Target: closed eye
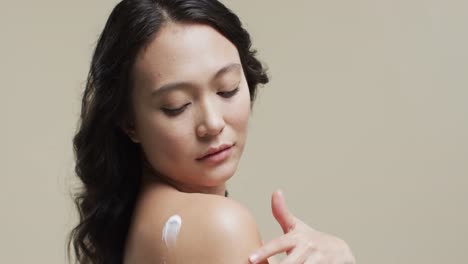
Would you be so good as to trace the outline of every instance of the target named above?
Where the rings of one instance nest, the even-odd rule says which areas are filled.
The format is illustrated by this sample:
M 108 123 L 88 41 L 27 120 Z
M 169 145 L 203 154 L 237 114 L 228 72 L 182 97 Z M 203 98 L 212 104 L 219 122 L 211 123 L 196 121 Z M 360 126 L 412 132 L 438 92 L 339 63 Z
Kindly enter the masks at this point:
M 188 103 L 178 108 L 161 108 L 161 109 L 166 115 L 171 116 L 176 116 L 182 113 L 190 104 L 191 103 Z
M 222 92 L 218 92 L 217 94 L 225 98 L 229 98 L 234 96 L 239 90 L 239 87 L 236 88 L 230 91 Z

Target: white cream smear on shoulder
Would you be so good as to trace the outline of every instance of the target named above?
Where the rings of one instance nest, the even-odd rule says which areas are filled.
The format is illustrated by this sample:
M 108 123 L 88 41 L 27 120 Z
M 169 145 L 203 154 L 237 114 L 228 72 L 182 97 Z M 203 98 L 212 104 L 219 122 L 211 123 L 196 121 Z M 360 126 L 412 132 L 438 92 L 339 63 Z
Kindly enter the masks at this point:
M 178 235 L 181 227 L 182 221 L 180 216 L 178 215 L 172 215 L 166 222 L 163 228 L 162 235 L 162 239 L 165 243 L 168 248 L 172 248 L 175 246 L 177 238 Z

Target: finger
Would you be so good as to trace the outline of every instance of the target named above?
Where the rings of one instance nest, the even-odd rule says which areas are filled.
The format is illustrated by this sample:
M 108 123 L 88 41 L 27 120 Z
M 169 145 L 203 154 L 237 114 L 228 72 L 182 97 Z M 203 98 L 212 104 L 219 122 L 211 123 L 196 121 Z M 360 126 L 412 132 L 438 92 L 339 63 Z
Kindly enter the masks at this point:
M 293 215 L 288 211 L 285 201 L 284 196 L 281 190 L 280 190 L 273 192 L 271 203 L 272 208 L 272 212 L 275 218 L 278 222 L 282 228 L 283 232 L 286 233 L 293 229 L 295 225 L 295 219 Z
M 323 263 L 324 257 L 320 252 L 315 252 L 305 260 L 304 264 L 312 264 Z
M 255 252 L 249 256 L 249 260 L 252 264 L 259 263 L 265 260 L 270 257 L 280 253 L 290 251 L 294 247 L 295 243 L 291 237 L 287 235 L 284 235 L 280 237 L 272 240 L 265 244 Z
M 303 264 L 305 261 L 309 256 L 311 254 L 306 247 L 302 246 L 294 249 L 292 251 L 281 263 L 282 264 Z

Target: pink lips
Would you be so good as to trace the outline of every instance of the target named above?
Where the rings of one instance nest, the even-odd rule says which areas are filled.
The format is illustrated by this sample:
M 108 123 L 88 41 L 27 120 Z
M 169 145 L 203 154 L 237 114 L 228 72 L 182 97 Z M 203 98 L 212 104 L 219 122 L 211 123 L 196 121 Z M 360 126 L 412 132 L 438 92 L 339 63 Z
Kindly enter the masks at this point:
M 218 163 L 223 161 L 230 156 L 231 152 L 232 152 L 232 148 L 235 144 L 222 144 L 221 146 L 215 147 L 210 148 L 204 155 L 196 159 L 196 160 L 204 162 L 213 163 Z

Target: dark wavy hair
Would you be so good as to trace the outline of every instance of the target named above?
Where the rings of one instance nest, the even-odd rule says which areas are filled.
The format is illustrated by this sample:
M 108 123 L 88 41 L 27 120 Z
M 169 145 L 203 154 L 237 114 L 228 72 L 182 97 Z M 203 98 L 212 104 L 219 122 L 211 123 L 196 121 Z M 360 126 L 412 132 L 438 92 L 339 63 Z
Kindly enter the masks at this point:
M 255 57 L 256 51 L 251 48 L 251 39 L 238 17 L 221 3 L 215 0 L 123 0 L 113 9 L 99 38 L 92 59 L 82 100 L 82 106 L 78 130 L 73 140 L 76 162 L 75 171 L 82 183 L 82 187 L 73 197 L 79 213 L 79 223 L 70 233 L 68 241 L 68 250 L 69 262 L 73 251 L 76 263 L 89 264 L 122 263 L 125 244 L 141 181 L 143 155 L 139 145 L 132 142 L 121 128 L 122 121 L 130 114 L 131 71 L 138 53 L 150 42 L 165 23 L 201 23 L 211 26 L 233 43 L 238 50 L 253 102 L 258 84 L 268 83 L 268 77 L 263 66 Z

